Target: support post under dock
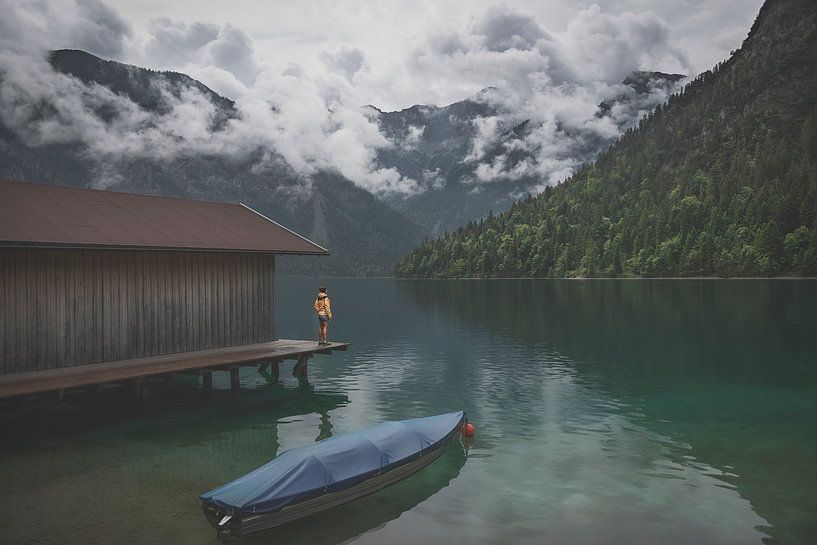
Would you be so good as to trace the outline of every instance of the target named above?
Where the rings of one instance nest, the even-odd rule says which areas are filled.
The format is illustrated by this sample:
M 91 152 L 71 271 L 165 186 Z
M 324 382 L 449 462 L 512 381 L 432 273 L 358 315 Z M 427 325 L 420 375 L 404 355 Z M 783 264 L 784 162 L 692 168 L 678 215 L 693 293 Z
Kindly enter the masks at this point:
M 199 351 L 178 353 L 35 371 L 0 375 L 0 399 L 4 398 L 65 390 L 116 382 L 134 381 L 137 397 L 147 397 L 146 387 L 139 383 L 148 377 L 201 370 L 204 388 L 212 387 L 212 372 L 231 370 L 231 388 L 235 390 L 240 384 L 238 377 L 238 366 L 257 366 L 259 362 L 269 361 L 271 376 L 279 377 L 279 363 L 285 360 L 296 359 L 298 371 L 306 371 L 306 361 L 315 354 L 329 354 L 337 350 L 345 351 L 349 345 L 345 343 L 331 343 L 327 345 L 319 345 L 314 341 L 279 340 L 262 343 L 218 348 Z
M 237 367 L 230 369 L 231 390 L 235 393 L 239 392 L 240 386 L 240 377 L 239 373 L 240 369 Z
M 206 370 L 202 372 L 202 382 L 204 390 L 212 390 L 213 386 L 213 380 L 211 371 Z
M 259 374 L 263 374 L 269 371 L 271 377 L 276 379 L 279 377 L 280 371 L 279 365 L 283 359 L 280 358 L 274 358 L 263 362 L 258 365 L 257 370 Z
M 293 376 L 301 378 L 307 378 L 308 372 L 308 360 L 312 356 L 308 354 L 304 354 L 299 357 L 293 369 Z

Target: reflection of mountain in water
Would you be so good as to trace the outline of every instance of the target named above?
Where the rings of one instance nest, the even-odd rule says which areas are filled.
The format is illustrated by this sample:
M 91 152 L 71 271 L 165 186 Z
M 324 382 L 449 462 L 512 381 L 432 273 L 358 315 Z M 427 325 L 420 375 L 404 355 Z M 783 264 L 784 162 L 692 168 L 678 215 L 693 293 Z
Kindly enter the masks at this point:
M 398 283 L 405 294 L 431 315 L 441 311 L 463 322 L 467 327 L 501 334 L 547 351 L 564 354 L 577 379 L 604 390 L 608 397 L 637 408 L 645 416 L 638 424 L 680 443 L 689 443 L 694 458 L 725 473 L 716 477 L 735 487 L 771 525 L 771 542 L 794 543 L 817 530 L 813 513 L 817 511 L 817 475 L 810 467 L 817 454 L 817 398 L 815 391 L 813 332 L 817 326 L 813 303 L 817 298 L 817 283 L 777 281 L 459 281 L 407 282 Z M 680 464 L 690 463 L 679 453 L 668 452 Z

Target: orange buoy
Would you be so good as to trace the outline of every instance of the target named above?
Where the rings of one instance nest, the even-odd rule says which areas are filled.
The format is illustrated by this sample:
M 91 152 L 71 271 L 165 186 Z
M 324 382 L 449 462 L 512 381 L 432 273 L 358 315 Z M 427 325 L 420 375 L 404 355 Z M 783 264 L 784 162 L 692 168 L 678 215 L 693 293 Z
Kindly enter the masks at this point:
M 465 422 L 462 427 L 461 431 L 463 436 L 466 437 L 474 437 L 475 435 L 475 427 L 472 423 L 468 422 Z

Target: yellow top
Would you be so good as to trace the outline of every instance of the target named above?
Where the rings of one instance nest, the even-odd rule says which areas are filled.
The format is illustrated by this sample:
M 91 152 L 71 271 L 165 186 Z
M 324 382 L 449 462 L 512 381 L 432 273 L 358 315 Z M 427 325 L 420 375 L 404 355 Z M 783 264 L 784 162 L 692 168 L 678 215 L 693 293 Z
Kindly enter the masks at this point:
M 325 315 L 331 318 L 332 316 L 330 303 L 330 299 L 327 295 L 320 293 L 314 302 L 314 307 L 318 315 Z

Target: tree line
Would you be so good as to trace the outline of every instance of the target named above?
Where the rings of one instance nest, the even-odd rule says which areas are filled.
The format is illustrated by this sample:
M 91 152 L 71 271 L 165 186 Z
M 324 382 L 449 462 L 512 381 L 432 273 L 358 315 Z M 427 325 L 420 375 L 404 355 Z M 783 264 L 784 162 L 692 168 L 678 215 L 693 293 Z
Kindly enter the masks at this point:
M 397 266 L 398 277 L 626 277 L 817 275 L 817 76 L 813 59 L 817 58 L 817 17 L 813 8 L 806 13 L 794 13 L 807 2 L 792 2 L 773 24 L 762 24 L 771 8 L 765 7 L 744 44 L 729 60 L 704 73 L 627 132 L 601 156 L 561 184 L 514 204 L 507 212 L 469 224 L 451 234 L 421 244 Z

